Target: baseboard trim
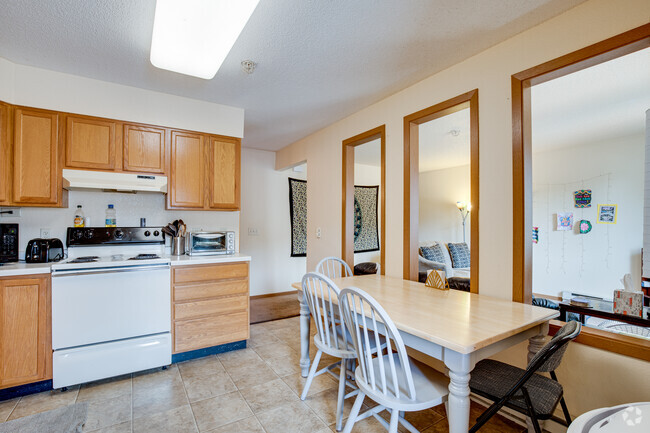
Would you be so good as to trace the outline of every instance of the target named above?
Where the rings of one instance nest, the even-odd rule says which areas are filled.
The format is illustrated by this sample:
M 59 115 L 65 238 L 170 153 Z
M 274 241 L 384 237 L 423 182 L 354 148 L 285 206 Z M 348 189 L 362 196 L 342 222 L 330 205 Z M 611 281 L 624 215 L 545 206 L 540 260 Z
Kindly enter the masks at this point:
M 173 354 L 172 357 L 172 364 L 189 360 L 205 357 L 207 356 L 226 352 L 246 348 L 247 341 L 245 340 L 210 347 L 181 353 Z
M 26 384 L 0 390 L 0 401 L 2 401 L 14 398 L 36 393 L 53 389 L 52 380 L 43 381 Z

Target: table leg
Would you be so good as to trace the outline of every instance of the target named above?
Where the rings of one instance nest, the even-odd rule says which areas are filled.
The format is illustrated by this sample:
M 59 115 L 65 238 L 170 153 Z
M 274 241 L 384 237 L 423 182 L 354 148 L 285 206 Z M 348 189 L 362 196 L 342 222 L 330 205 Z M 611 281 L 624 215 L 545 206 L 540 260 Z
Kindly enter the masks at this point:
M 549 327 L 549 322 L 540 325 L 539 333 L 529 339 L 528 350 L 528 363 L 532 359 L 539 350 L 545 345 L 546 341 L 546 336 L 548 335 Z
M 470 379 L 470 373 L 473 367 L 469 355 L 465 355 L 450 351 L 445 353 L 444 360 L 449 372 L 450 382 L 447 409 L 449 428 L 449 433 L 466 433 L 469 429 L 470 401 L 469 397 L 470 393 L 469 383 Z
M 307 377 L 309 372 L 310 362 L 309 352 L 310 336 L 310 315 L 308 306 L 302 291 L 298 291 L 298 299 L 300 303 L 300 339 L 301 353 L 300 364 L 302 377 Z

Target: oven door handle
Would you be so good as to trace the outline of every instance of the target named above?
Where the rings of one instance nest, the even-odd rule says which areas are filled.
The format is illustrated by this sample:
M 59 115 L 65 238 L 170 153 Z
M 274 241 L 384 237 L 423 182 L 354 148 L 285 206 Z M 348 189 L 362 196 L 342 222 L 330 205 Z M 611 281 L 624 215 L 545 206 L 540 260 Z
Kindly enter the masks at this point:
M 87 275 L 108 274 L 112 273 L 135 272 L 149 271 L 170 269 L 170 264 L 165 263 L 161 264 L 157 264 L 140 266 L 118 267 L 109 268 L 85 269 L 55 270 L 52 271 L 52 277 L 60 277 L 78 275 Z

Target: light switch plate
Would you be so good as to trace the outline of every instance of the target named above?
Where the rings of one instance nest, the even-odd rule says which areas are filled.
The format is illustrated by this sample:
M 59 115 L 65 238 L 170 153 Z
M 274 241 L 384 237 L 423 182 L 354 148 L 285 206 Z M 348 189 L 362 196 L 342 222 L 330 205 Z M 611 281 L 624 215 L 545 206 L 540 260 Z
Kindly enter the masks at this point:
M 257 228 L 249 227 L 248 230 L 248 235 L 251 236 L 258 236 L 259 234 L 259 232 Z

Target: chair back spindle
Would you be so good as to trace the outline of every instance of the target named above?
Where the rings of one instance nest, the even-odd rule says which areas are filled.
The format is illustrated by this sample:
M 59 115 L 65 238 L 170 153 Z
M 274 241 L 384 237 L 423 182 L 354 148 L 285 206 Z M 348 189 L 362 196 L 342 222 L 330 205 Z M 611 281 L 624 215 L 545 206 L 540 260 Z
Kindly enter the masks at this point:
M 342 317 L 351 335 L 353 345 L 357 354 L 361 376 L 357 375 L 356 381 L 364 381 L 368 387 L 385 396 L 397 399 L 404 396 L 412 400 L 416 398 L 415 389 L 410 364 L 402 338 L 394 324 L 386 312 L 377 301 L 364 291 L 357 288 L 352 287 L 341 290 L 339 297 Z M 375 338 L 375 347 L 381 347 L 382 343 L 386 342 L 386 350 L 375 354 L 372 350 L 371 339 Z M 380 342 L 380 333 L 383 337 Z
M 348 277 L 354 275 L 351 269 L 347 263 L 339 258 L 331 256 L 333 257 L 327 257 L 323 259 L 317 264 L 316 268 L 316 272 L 320 273 L 326 276 L 331 279 Z
M 340 291 L 330 279 L 324 275 L 312 272 L 304 275 L 302 281 L 303 296 L 306 298 L 309 309 L 316 326 L 317 336 L 321 343 L 330 349 L 337 351 L 345 351 L 350 350 L 348 338 L 346 334 L 343 322 L 335 319 L 340 315 L 337 299 Z

